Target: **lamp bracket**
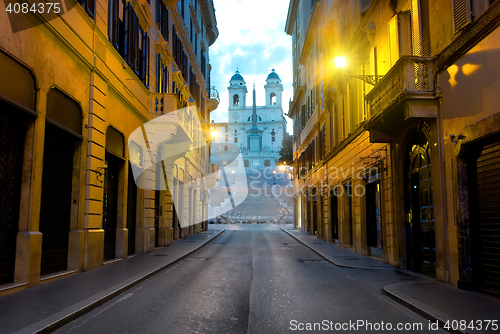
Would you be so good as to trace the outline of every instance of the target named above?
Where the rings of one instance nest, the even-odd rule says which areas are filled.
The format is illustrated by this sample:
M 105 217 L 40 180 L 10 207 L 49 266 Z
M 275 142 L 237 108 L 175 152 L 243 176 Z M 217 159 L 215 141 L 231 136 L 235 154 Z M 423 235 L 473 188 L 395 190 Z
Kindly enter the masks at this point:
M 374 86 L 383 78 L 383 75 L 348 75 L 351 77 L 359 79 L 365 82 Z

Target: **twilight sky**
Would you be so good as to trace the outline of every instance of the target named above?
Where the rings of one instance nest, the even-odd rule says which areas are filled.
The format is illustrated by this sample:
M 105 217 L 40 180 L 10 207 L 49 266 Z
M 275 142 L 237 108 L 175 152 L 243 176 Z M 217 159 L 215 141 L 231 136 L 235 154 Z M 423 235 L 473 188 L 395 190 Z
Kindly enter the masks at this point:
M 227 122 L 227 113 L 229 101 L 228 92 L 229 80 L 238 68 L 246 83 L 248 89 L 247 100 L 247 105 L 252 106 L 252 92 L 254 80 L 256 86 L 257 106 L 265 104 L 264 87 L 266 78 L 273 68 L 280 77 L 283 85 L 283 112 L 288 113 L 289 100 L 292 96 L 292 64 L 291 37 L 284 32 L 289 0 L 214 0 L 219 37 L 210 48 L 210 62 L 212 66 L 211 77 L 211 85 L 216 87 L 220 95 L 220 103 L 218 108 L 211 113 L 211 118 L 217 122 Z M 292 133 L 292 119 L 287 119 L 287 132 Z

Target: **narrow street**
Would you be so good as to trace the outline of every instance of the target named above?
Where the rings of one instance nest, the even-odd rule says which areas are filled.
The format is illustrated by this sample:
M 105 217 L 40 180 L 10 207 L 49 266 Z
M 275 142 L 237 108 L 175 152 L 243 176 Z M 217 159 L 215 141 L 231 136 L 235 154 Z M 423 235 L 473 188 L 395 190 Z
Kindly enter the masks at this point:
M 398 282 L 408 278 L 392 270 L 369 270 L 340 268 L 326 261 L 279 229 L 278 225 L 224 225 L 226 231 L 199 250 L 91 312 L 59 329 L 56 333 L 281 333 L 300 332 L 300 323 L 306 324 L 327 320 L 336 323 L 346 323 L 361 320 L 373 323 L 391 323 L 394 327 L 399 323 L 409 324 L 422 323 L 424 330 L 407 332 L 438 333 L 443 331 L 427 331 L 428 321 L 390 299 L 382 293 L 383 285 L 388 281 Z M 359 328 L 357 332 L 371 332 Z M 348 332 L 353 330 L 335 331 Z

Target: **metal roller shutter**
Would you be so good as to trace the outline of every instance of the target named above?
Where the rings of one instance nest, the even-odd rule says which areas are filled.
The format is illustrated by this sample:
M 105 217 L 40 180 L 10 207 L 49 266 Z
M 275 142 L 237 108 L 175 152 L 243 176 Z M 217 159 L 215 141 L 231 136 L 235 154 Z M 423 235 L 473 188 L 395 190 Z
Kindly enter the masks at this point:
M 500 293 L 500 141 L 496 143 L 485 145 L 475 165 L 476 187 L 475 192 L 472 193 L 473 204 L 471 218 L 473 222 L 475 239 L 474 242 L 475 264 L 474 269 L 480 288 L 491 291 L 495 293 Z

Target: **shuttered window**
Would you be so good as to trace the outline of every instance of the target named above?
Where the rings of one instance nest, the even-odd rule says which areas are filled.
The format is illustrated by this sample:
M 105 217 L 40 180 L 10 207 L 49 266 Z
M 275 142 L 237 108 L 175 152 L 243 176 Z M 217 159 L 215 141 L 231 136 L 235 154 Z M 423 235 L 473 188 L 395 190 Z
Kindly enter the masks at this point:
M 412 38 L 412 56 L 421 56 L 422 54 L 421 25 L 420 18 L 421 20 L 420 5 L 420 0 L 411 0 L 411 22 L 412 28 L 411 26 Z
M 472 21 L 470 2 L 469 0 L 453 0 L 453 9 L 454 29 L 455 33 L 459 32 L 462 29 Z
M 108 38 L 115 48 L 145 85 L 149 86 L 149 62 L 150 40 L 149 35 L 139 27 L 139 19 L 133 8 L 132 3 L 126 3 L 122 0 L 109 0 L 109 15 Z
M 93 19 L 95 15 L 95 0 L 78 0 L 78 1 L 89 15 L 89 17 L 90 15 Z
M 398 15 L 395 15 L 389 22 L 389 41 L 390 61 L 390 65 L 392 68 L 397 61 L 400 57 L 399 36 L 399 28 Z

